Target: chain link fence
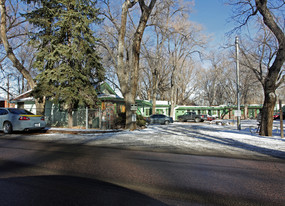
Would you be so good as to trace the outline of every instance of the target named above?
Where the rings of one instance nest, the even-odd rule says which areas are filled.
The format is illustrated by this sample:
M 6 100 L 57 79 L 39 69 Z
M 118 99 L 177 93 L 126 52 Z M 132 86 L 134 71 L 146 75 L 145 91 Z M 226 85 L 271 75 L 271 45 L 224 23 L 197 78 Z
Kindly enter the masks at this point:
M 96 109 L 82 108 L 83 109 L 78 109 L 73 111 L 72 113 L 73 121 L 73 128 L 88 129 L 111 129 L 115 128 L 115 118 L 116 120 L 117 116 L 115 113 L 113 108 L 105 108 L 104 110 L 100 109 Z M 68 114 L 67 110 L 60 109 L 58 108 L 45 108 L 45 120 L 48 126 L 55 127 L 68 127 Z

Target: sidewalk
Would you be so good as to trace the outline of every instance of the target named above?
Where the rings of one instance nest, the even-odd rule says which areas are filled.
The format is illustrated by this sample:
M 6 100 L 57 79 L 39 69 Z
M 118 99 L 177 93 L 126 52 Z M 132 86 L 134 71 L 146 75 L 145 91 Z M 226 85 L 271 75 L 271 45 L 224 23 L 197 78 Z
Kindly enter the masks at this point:
M 123 131 L 124 130 L 112 129 L 105 130 L 99 129 L 92 129 L 70 128 L 63 128 L 51 127 L 47 127 L 43 130 L 45 130 L 45 133 L 57 133 L 74 134 L 84 134 L 101 133 L 110 133 Z

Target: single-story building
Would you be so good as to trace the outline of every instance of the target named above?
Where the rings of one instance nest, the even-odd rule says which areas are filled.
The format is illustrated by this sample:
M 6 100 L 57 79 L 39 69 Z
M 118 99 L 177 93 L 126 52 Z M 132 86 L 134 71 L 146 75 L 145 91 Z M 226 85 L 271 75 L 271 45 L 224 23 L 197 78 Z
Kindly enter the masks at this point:
M 125 103 L 123 98 L 117 95 L 117 93 L 110 87 L 108 83 L 105 82 L 100 84 L 95 88 L 97 92 L 100 103 L 97 108 L 92 109 L 88 108 L 79 108 L 74 111 L 73 116 L 74 126 L 77 126 L 93 128 L 101 128 L 104 123 L 104 128 L 113 128 L 116 119 L 119 113 L 125 113 Z M 193 111 L 199 114 L 206 114 L 218 118 L 227 119 L 231 119 L 235 118 L 234 111 L 237 110 L 237 106 L 233 105 L 207 106 L 198 106 L 176 105 L 173 119 L 177 121 L 177 116 L 184 114 L 186 112 Z M 48 125 L 55 126 L 67 126 L 67 111 L 63 105 L 57 105 L 47 100 L 45 107 L 45 117 Z M 31 96 L 31 90 L 18 96 L 12 100 L 16 107 L 23 108 L 36 114 L 36 108 L 34 100 Z M 263 105 L 241 105 L 242 119 L 252 118 L 256 118 L 260 111 Z M 137 114 L 146 117 L 150 116 L 152 113 L 152 102 L 147 100 L 136 100 L 137 108 Z M 170 115 L 171 105 L 169 101 L 156 101 L 156 113 Z
M 100 84 L 95 88 L 97 92 L 100 102 L 97 108 L 78 108 L 73 111 L 73 125 L 78 127 L 99 128 L 103 127 L 106 128 L 113 128 L 115 120 L 119 113 L 125 113 L 125 103 L 123 98 L 118 96 L 114 90 L 105 82 Z M 67 111 L 64 105 L 59 105 L 54 103 L 50 101 L 46 101 L 45 108 L 45 118 L 48 125 L 53 126 L 67 126 L 68 118 Z M 23 108 L 36 114 L 36 107 L 34 99 L 31 95 L 31 90 L 15 97 L 12 101 L 17 108 Z M 147 101 L 141 100 L 136 100 L 137 108 L 137 114 L 144 116 L 146 116 L 150 110 L 152 104 Z

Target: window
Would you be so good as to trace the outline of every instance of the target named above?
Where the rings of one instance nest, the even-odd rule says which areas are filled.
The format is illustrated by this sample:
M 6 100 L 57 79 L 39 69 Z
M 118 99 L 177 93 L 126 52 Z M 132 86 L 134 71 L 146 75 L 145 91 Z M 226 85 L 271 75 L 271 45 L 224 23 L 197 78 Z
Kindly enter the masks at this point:
M 16 109 L 12 108 L 14 109 L 7 109 L 13 114 L 23 114 L 32 115 L 34 114 L 26 110 L 22 109 L 18 109 L 14 108 Z
M 148 116 L 150 115 L 150 109 L 146 109 L 145 112 L 147 117 Z
M 17 108 L 24 109 L 24 102 L 18 102 L 17 104 Z
M 0 115 L 4 115 L 8 114 L 8 111 L 4 109 L 0 109 Z

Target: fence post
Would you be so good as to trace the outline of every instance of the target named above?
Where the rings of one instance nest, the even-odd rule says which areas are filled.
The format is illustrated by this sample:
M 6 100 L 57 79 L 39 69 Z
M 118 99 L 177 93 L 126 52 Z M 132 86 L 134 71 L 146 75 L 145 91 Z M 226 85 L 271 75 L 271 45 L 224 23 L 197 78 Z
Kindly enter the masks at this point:
M 280 132 L 281 138 L 284 138 L 283 123 L 283 115 L 282 104 L 282 100 L 279 99 L 279 105 L 280 119 Z
M 102 116 L 102 112 L 100 107 L 99 110 L 99 127 L 101 130 L 102 122 L 102 118 L 101 120 Z
M 88 107 L 86 107 L 86 129 L 88 129 Z

